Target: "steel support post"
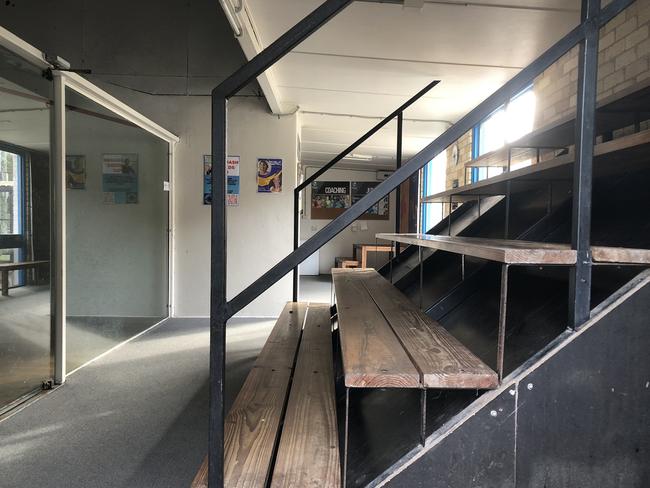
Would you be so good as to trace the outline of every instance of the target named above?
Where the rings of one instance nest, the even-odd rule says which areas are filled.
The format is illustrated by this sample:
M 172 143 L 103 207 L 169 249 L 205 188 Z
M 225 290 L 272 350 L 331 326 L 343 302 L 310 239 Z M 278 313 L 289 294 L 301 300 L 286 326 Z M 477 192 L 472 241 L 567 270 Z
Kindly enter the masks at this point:
M 397 117 L 397 138 L 396 161 L 396 169 L 400 168 L 402 164 L 403 150 L 403 112 L 400 112 Z M 396 203 L 395 226 L 395 233 L 401 233 L 401 185 L 396 186 Z M 397 247 L 397 254 L 399 254 L 399 243 L 396 243 Z
M 346 387 L 345 390 L 345 407 L 344 430 L 344 445 L 343 464 L 342 469 L 343 473 L 342 478 L 343 481 L 342 486 L 345 488 L 347 485 L 347 474 L 348 460 L 349 438 L 349 418 L 350 396 L 350 388 Z
M 576 129 L 576 158 L 573 177 L 573 203 L 571 245 L 577 252 L 576 267 L 571 269 L 569 305 L 569 323 L 573 328 L 577 328 L 589 319 L 590 314 L 591 298 L 592 263 L 590 247 L 593 170 L 593 160 L 595 133 L 595 116 L 597 88 L 599 30 L 600 0 L 582 0 L 582 20 L 585 27 L 585 39 L 580 43 L 579 56 Z
M 508 278 L 509 264 L 503 264 L 501 271 L 500 305 L 499 312 L 498 338 L 497 341 L 497 371 L 500 384 L 503 378 L 504 362 L 505 342 L 507 310 L 508 288 Z
M 293 238 L 293 249 L 294 251 L 298 248 L 299 244 L 299 190 L 294 190 L 294 204 L 293 209 L 294 215 Z M 293 269 L 293 273 L 292 296 L 293 302 L 297 302 L 299 293 L 299 267 L 295 266 Z
M 420 443 L 424 448 L 426 441 L 426 423 L 427 401 L 427 392 L 426 388 L 422 388 L 421 393 L 420 403 L 421 411 L 420 434 Z
M 419 306 L 420 310 L 423 310 L 423 302 L 424 304 L 423 297 L 423 265 L 422 246 L 418 246 L 418 251 L 419 273 Z
M 507 187 L 506 192 L 505 215 L 504 239 L 508 239 L 509 233 L 510 217 L 511 195 L 511 180 L 508 180 L 506 184 Z
M 225 369 L 227 305 L 226 288 L 227 255 L 226 216 L 226 140 L 227 118 L 227 101 L 225 97 L 213 96 L 212 103 L 212 224 L 211 257 L 210 375 L 209 430 L 209 444 L 208 451 L 209 469 L 208 478 L 210 488 L 222 488 L 224 484 L 224 424 L 225 412 L 224 403 Z
M 450 196 L 449 203 L 448 225 L 448 235 L 451 236 L 452 232 L 452 215 L 451 217 L 452 212 L 453 198 L 454 197 Z M 479 208 L 479 213 L 480 211 L 480 206 Z

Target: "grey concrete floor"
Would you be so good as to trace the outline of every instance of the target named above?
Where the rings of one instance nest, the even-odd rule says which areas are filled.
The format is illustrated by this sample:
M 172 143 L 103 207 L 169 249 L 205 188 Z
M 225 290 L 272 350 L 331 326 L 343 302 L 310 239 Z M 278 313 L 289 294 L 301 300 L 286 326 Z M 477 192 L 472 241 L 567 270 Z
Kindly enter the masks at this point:
M 207 450 L 208 388 L 208 319 L 172 319 L 71 375 L 65 386 L 52 392 L 0 424 L 0 487 L 7 488 L 41 487 L 68 488 L 109 487 L 113 488 L 188 487 Z M 228 326 L 226 405 L 230 405 L 274 324 L 273 320 L 233 319 Z
M 66 384 L 0 423 L 0 488 L 44 487 L 61 488 L 109 487 L 113 488 L 188 487 L 207 450 L 209 328 L 207 319 L 171 319 L 71 375 Z M 236 319 L 229 321 L 227 333 L 226 409 L 230 407 L 275 322 L 271 319 Z M 331 294 L 330 276 L 302 278 L 301 300 L 329 303 Z

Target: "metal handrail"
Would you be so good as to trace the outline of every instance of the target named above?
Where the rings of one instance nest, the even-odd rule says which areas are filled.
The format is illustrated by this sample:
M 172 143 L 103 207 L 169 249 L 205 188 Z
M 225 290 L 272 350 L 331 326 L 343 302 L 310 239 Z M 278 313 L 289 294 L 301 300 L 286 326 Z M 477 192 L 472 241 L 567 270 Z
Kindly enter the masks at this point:
M 432 89 L 440 83 L 440 80 L 434 80 L 373 127 L 329 162 L 300 184 L 294 190 L 294 207 L 293 249 L 297 250 L 299 239 L 299 200 L 301 191 L 351 153 L 390 122 L 397 117 L 401 120 L 404 111 L 421 98 Z M 293 301 L 298 301 L 298 265 L 293 270 Z M 401 163 L 402 125 L 400 122 L 398 129 L 398 146 L 397 150 L 398 158 L 398 163 Z
M 574 186 L 572 232 L 572 248 L 577 249 L 578 259 L 572 272 L 569 297 L 571 326 L 578 327 L 589 317 L 589 296 L 591 289 L 591 259 L 589 255 L 593 150 L 599 29 L 632 4 L 635 0 L 613 0 L 604 8 L 600 9 L 600 0 L 582 0 L 581 23 L 505 84 L 366 195 L 275 265 L 231 300 L 227 301 L 226 288 L 227 254 L 226 245 L 226 181 L 225 168 L 226 156 L 227 100 L 286 54 L 349 4 L 353 0 L 326 0 L 323 4 L 212 91 L 212 157 L 213 161 L 212 184 L 212 205 L 210 353 L 210 377 L 209 484 L 211 488 L 223 488 L 224 476 L 223 442 L 224 438 L 225 326 L 228 319 L 251 302 L 357 219 L 380 200 L 386 196 L 514 95 L 524 88 L 574 46 L 580 44 L 576 134 L 576 163 L 574 167 Z
M 405 164 L 356 203 L 332 221 L 243 290 L 226 304 L 226 318 L 230 318 L 260 295 L 362 215 L 369 209 L 412 175 L 497 109 L 512 96 L 527 87 L 533 80 L 573 47 L 585 39 L 587 28 L 586 23 L 581 23 L 529 65 L 512 78 L 494 93 L 412 158 Z M 632 3 L 635 0 L 615 0 L 601 10 L 596 26 L 601 27 Z

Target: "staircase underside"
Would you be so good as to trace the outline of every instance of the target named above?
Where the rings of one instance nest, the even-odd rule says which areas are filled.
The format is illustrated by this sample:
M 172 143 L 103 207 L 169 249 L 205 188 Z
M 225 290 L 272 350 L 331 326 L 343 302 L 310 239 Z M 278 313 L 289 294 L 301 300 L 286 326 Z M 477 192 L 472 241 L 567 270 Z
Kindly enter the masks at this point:
M 505 380 L 501 389 L 486 393 L 451 418 L 439 417 L 437 427 L 425 446 L 414 448 L 376 478 L 361 483 L 368 486 L 413 487 L 542 487 L 551 488 L 580 487 L 617 488 L 650 486 L 650 354 L 650 329 L 647 318 L 650 307 L 650 271 L 644 271 L 606 300 L 593 312 L 591 320 L 578 332 L 564 331 L 543 350 L 515 369 Z M 382 424 L 363 418 L 365 432 L 377 430 L 377 440 L 380 436 Z M 408 402 L 402 402 L 403 415 L 408 419 Z M 364 476 L 365 468 L 356 471 L 358 483 Z M 395 440 L 390 437 L 384 439 L 385 444 Z M 390 430 L 385 416 L 383 426 Z

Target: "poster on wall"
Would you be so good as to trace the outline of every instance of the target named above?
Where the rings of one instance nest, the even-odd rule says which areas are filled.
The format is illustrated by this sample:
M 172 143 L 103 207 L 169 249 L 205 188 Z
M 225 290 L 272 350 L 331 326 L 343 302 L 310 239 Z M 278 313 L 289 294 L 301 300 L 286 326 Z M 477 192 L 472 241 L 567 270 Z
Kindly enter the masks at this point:
M 227 206 L 239 206 L 240 184 L 240 156 L 228 156 L 227 161 Z
M 342 213 L 345 209 L 350 207 L 351 199 L 350 182 L 344 181 L 316 181 L 311 183 L 311 219 L 333 219 Z
M 383 198 L 360 217 L 361 220 L 389 220 L 389 195 Z M 353 205 L 370 192 L 380 183 L 377 182 L 351 182 L 351 200 Z
M 259 158 L 257 164 L 257 193 L 280 193 L 282 190 L 282 173 L 283 159 L 265 159 Z
M 240 156 L 228 156 L 227 161 L 227 206 L 239 206 L 240 184 Z M 210 205 L 212 201 L 212 159 L 211 155 L 203 155 L 203 205 Z
M 82 190 L 86 188 L 86 161 L 85 156 L 79 155 L 66 155 L 66 185 L 67 189 Z
M 102 188 L 105 204 L 138 204 L 138 154 L 103 154 L 102 177 Z
M 211 205 L 212 201 L 212 159 L 211 155 L 203 155 L 203 205 Z

